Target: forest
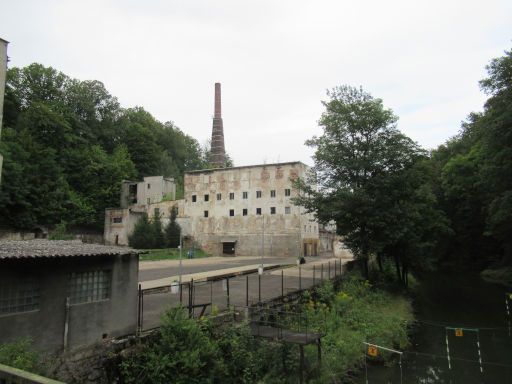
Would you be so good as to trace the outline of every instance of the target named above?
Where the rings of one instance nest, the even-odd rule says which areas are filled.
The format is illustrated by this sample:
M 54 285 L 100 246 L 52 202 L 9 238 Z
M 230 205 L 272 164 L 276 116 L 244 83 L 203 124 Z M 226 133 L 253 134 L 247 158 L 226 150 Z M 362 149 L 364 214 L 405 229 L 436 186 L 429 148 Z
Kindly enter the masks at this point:
M 36 63 L 23 68 L 10 68 L 7 73 L 2 134 L 0 150 L 4 157 L 4 162 L 0 195 L 0 226 L 30 230 L 40 225 L 49 227 L 62 222 L 79 227 L 101 230 L 103 226 L 105 208 L 119 206 L 120 184 L 122 180 L 137 180 L 148 175 L 162 175 L 175 178 L 181 184 L 184 171 L 206 167 L 208 163 L 208 149 L 183 132 L 171 122 L 161 123 L 141 107 L 122 108 L 116 98 L 107 91 L 100 81 L 82 81 L 71 78 L 53 68 Z

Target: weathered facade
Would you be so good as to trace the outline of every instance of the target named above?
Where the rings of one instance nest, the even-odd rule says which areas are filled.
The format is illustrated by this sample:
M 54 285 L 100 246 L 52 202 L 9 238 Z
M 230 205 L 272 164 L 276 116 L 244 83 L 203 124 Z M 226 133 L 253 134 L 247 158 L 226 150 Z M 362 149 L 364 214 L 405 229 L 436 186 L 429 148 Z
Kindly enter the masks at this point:
M 132 182 L 126 181 L 122 184 L 120 208 L 107 208 L 105 212 L 104 235 L 104 242 L 108 245 L 128 245 L 128 237 L 133 231 L 135 225 L 145 212 L 151 218 L 155 213 L 162 217 L 164 226 L 166 224 L 172 207 L 176 204 L 175 198 L 176 194 L 176 186 L 174 179 L 161 176 L 144 177 L 142 182 Z
M 138 254 L 133 249 L 89 244 L 73 241 L 30 240 L 0 242 L 0 344 L 11 342 L 27 337 L 33 340 L 34 345 L 37 349 L 51 352 L 91 345 L 106 338 L 121 336 L 134 333 L 137 325 Z
M 319 230 L 318 223 L 300 207 L 293 205 L 291 200 L 297 193 L 293 186 L 293 180 L 299 177 L 305 178 L 309 168 L 301 162 L 270 164 L 186 172 L 184 176 L 184 217 L 181 218 L 184 235 L 191 237 L 206 251 L 215 255 L 229 254 L 236 255 L 255 255 L 298 256 L 302 255 L 311 256 L 319 254 Z
M 3 106 L 6 77 L 7 64 L 8 60 L 7 53 L 7 48 L 8 42 L 0 38 L 0 140 L 1 138 L 1 133 L 3 117 Z M 2 169 L 3 161 L 3 157 L 0 152 L 0 184 L 1 182 Z

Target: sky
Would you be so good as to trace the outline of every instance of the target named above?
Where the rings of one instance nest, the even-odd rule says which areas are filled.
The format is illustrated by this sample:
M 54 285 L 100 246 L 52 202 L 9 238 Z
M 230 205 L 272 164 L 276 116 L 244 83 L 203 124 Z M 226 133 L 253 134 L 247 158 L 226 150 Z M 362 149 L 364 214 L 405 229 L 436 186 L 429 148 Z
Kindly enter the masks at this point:
M 322 100 L 327 100 L 326 90 L 341 85 L 361 86 L 399 116 L 398 128 L 426 149 L 435 148 L 457 133 L 463 120 L 471 111 L 481 111 L 486 98 L 477 83 L 486 76 L 485 67 L 491 59 L 512 48 L 512 0 L 445 1 L 388 1 L 217 0 L 213 1 L 179 0 L 110 1 L 106 0 L 75 1 L 71 0 L 0 0 L 0 37 L 9 41 L 9 66 L 22 67 L 34 62 L 53 67 L 74 78 L 101 81 L 125 108 L 141 106 L 162 122 L 171 121 L 202 144 L 211 136 L 215 82 L 222 82 L 222 108 L 226 149 L 237 166 L 300 160 L 312 166 L 314 150 L 303 145 L 306 140 L 323 132 L 317 123 L 323 111 Z

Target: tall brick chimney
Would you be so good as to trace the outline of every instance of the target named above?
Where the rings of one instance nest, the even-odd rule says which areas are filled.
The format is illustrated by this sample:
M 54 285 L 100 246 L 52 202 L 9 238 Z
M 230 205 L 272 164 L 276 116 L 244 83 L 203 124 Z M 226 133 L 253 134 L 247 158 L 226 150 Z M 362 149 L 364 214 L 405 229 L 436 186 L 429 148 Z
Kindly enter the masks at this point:
M 223 122 L 221 114 L 221 83 L 215 83 L 215 97 L 214 112 L 211 143 L 210 161 L 213 166 L 221 168 L 225 166 L 225 151 L 223 129 Z

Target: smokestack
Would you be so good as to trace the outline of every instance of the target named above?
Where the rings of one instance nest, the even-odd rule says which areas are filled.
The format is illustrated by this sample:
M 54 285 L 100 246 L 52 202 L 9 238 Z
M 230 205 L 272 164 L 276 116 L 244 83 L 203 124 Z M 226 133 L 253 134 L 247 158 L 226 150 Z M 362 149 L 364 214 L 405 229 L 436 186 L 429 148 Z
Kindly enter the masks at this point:
M 223 129 L 223 123 L 221 113 L 221 83 L 215 83 L 215 93 L 214 114 L 212 132 L 211 144 L 210 161 L 212 166 L 216 167 L 221 168 L 225 166 L 225 151 Z

